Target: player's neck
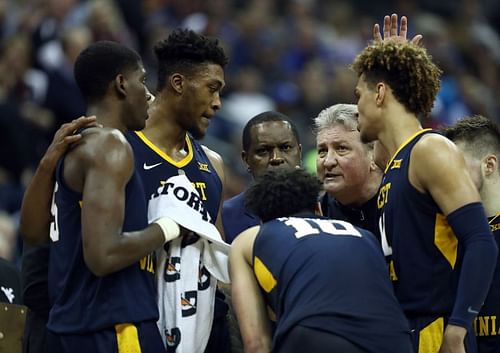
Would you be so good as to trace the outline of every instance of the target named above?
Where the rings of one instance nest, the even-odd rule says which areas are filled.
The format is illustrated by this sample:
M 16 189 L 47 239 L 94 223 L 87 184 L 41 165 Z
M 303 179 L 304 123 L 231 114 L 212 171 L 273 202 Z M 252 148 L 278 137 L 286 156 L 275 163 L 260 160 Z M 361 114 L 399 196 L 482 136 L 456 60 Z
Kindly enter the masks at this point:
M 485 180 L 481 189 L 480 193 L 487 216 L 490 217 L 496 215 L 500 210 L 500 176 L 497 175 L 496 177 L 488 180 Z
M 403 143 L 404 143 L 412 136 L 422 129 L 422 127 L 419 121 L 414 114 L 405 110 L 403 106 L 397 106 L 388 110 L 386 117 L 384 120 L 384 125 L 379 135 L 379 139 L 386 148 L 391 158 Z
M 161 95 L 160 94 L 149 111 L 149 118 L 146 123 L 146 127 L 143 131 L 144 135 L 156 145 L 163 149 L 171 151 L 184 149 L 186 132 L 173 118 L 175 113 L 169 108 L 169 105 L 161 101 L 166 98 Z
M 119 130 L 123 132 L 123 133 L 127 131 L 127 129 L 120 118 L 120 112 L 109 103 L 103 101 L 98 104 L 89 104 L 87 111 L 87 116 L 95 115 L 97 119 L 97 122 L 105 127 L 114 128 Z

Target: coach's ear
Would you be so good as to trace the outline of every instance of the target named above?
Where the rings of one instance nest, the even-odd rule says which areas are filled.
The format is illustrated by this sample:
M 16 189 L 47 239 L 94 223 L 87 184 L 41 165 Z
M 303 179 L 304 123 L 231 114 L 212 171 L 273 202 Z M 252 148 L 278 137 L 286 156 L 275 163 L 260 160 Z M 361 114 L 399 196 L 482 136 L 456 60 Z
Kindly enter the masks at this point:
M 319 202 L 317 202 L 315 208 L 315 214 L 319 216 L 323 216 L 322 208 L 321 207 L 321 203 Z

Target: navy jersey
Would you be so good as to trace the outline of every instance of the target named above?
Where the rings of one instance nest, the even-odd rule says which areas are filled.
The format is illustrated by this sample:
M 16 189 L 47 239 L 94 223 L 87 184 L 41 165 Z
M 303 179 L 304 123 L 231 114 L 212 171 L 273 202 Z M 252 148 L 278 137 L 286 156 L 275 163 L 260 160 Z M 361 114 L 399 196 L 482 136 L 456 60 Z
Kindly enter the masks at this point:
M 181 173 L 185 174 L 199 193 L 202 200 L 211 217 L 211 222 L 215 223 L 221 199 L 222 187 L 221 181 L 201 145 L 186 134 L 186 138 L 187 154 L 183 159 L 177 162 L 172 159 L 151 142 L 142 132 L 131 132 L 126 136 L 134 151 L 136 166 L 143 182 L 145 192 L 143 196 L 147 202 L 150 198 L 165 181 L 171 177 Z
M 392 260 L 390 264 L 391 279 L 393 280 L 396 296 L 408 317 L 437 316 L 450 316 L 455 299 L 458 277 L 454 271 L 457 265 L 458 249 L 458 241 L 441 210 L 429 194 L 423 194 L 411 185 L 408 175 L 411 151 L 420 138 L 431 131 L 427 128 L 415 134 L 402 144 L 387 165 L 378 196 L 377 205 L 380 212 L 379 223 L 383 250 L 386 255 L 392 254 Z
M 114 273 L 98 278 L 87 268 L 83 257 L 81 223 L 81 205 L 82 195 L 71 190 L 65 183 L 63 178 L 64 158 L 58 162 L 56 173 L 56 181 L 51 211 L 54 220 L 51 224 L 50 235 L 52 239 L 49 268 L 49 294 L 52 306 L 49 316 L 48 327 L 51 331 L 58 333 L 80 334 L 109 328 L 121 323 L 136 323 L 146 321 L 156 321 L 158 317 L 154 279 L 154 269 L 153 256 L 149 255 L 134 264 Z M 137 231 L 147 227 L 147 209 L 144 200 L 144 192 L 137 171 L 135 171 L 126 186 L 123 232 Z
M 378 214 L 376 205 L 377 195 L 376 195 L 362 205 L 355 207 L 347 206 L 342 204 L 337 200 L 326 193 L 320 200 L 321 208 L 324 216 L 332 219 L 343 220 L 349 222 L 358 227 L 366 229 L 370 231 L 380 242 L 380 237 L 378 225 Z
M 245 206 L 245 191 L 223 202 L 222 218 L 226 240 L 227 243 L 232 243 L 236 237 L 238 235 L 243 231 L 249 228 L 260 224 L 260 218 L 248 210 Z
M 404 353 L 409 351 L 410 339 L 408 325 L 401 309 L 395 297 L 388 277 L 386 264 L 378 243 L 373 235 L 346 222 L 312 216 L 288 217 L 270 221 L 263 224 L 255 240 L 253 250 L 253 266 L 255 275 L 264 294 L 267 303 L 277 316 L 277 325 L 274 340 L 274 348 L 279 348 L 281 341 L 294 326 L 299 325 L 328 332 L 342 337 L 360 346 L 368 352 Z
M 499 257 L 488 295 L 480 312 L 474 323 L 474 327 L 477 339 L 478 347 L 478 353 L 500 353 L 500 257 Z M 500 211 L 497 214 L 489 219 L 490 228 L 494 235 L 498 247 L 500 248 Z

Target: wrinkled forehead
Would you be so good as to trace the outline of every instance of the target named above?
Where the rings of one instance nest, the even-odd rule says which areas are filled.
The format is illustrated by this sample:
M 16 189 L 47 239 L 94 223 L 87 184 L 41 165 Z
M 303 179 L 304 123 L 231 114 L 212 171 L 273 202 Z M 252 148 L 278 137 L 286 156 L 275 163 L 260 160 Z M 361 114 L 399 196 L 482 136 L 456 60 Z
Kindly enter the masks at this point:
M 253 144 L 264 143 L 283 143 L 288 142 L 297 143 L 297 140 L 294 134 L 292 127 L 289 122 L 285 121 L 266 121 L 254 125 L 251 129 L 251 135 Z

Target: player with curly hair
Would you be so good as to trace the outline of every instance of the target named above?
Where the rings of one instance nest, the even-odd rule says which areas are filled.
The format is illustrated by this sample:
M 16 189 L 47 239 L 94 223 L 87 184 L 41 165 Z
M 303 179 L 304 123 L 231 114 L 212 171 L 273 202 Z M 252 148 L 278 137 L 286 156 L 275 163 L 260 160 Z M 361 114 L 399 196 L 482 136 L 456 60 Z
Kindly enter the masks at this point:
M 429 114 L 440 85 L 441 70 L 434 64 L 425 49 L 408 42 L 387 41 L 372 43 L 355 58 L 352 67 L 359 77 L 355 92 L 358 101 L 359 127 L 362 140 L 369 142 L 378 139 L 392 157 L 387 164 L 377 200 L 377 206 L 380 212 L 379 224 L 385 255 L 391 255 L 390 272 L 396 295 L 409 321 L 414 334 L 415 352 L 476 352 L 472 323 L 479 311 L 489 288 L 498 252 L 489 228 L 479 194 L 467 171 L 463 156 L 454 144 L 446 138 L 428 129 L 423 129 L 419 119 Z
M 318 178 L 301 169 L 282 168 L 266 171 L 246 193 L 246 204 L 264 223 L 246 230 L 239 235 L 233 243 L 230 255 L 233 300 L 246 352 L 264 352 L 293 353 L 297 352 L 388 353 L 410 353 L 412 350 L 408 325 L 393 292 L 379 243 L 371 233 L 344 221 L 329 219 L 315 215 L 318 194 L 322 187 Z M 273 311 L 276 317 L 276 329 L 272 338 L 266 305 Z
M 136 167 L 140 172 L 145 191 L 145 197 L 149 198 L 169 178 L 180 173 L 185 174 L 197 190 L 212 220 L 223 235 L 223 229 L 220 214 L 221 210 L 224 179 L 223 163 L 220 155 L 200 144 L 197 140 L 204 136 L 212 118 L 221 107 L 220 93 L 225 84 L 224 69 L 228 60 L 217 39 L 209 38 L 187 29 L 176 29 L 165 39 L 157 43 L 154 48 L 158 64 L 158 83 L 156 97 L 149 112 L 150 117 L 144 130 L 130 134 L 128 138 L 134 150 L 136 158 Z M 175 322 L 163 303 L 166 291 L 162 289 L 171 284 L 164 275 L 173 261 L 178 261 L 171 246 L 163 248 L 158 252 L 157 277 L 159 294 L 160 316 L 159 327 L 168 349 L 182 352 L 190 351 L 189 344 L 195 344 L 198 350 L 209 352 L 227 352 L 229 348 L 228 332 L 226 319 L 227 305 L 224 301 L 222 293 L 217 291 L 214 304 L 214 308 L 210 309 L 195 303 L 197 314 L 213 309 L 214 317 L 210 338 L 186 334 Z M 207 273 L 201 274 L 196 273 L 192 276 L 208 277 L 207 282 L 212 283 L 217 280 Z M 213 291 L 211 286 L 203 291 Z M 202 293 L 198 291 L 198 301 Z

